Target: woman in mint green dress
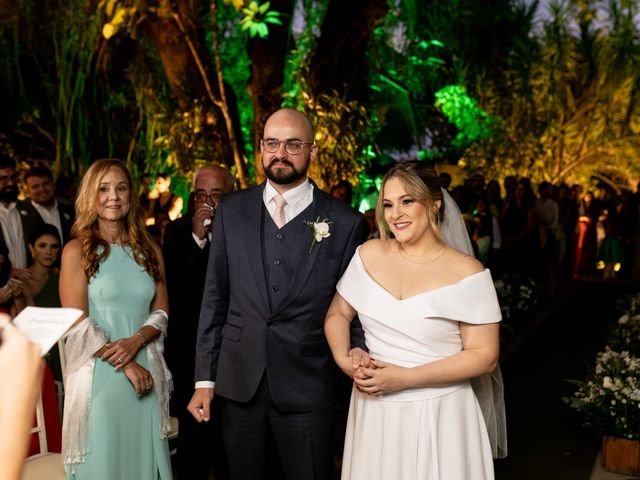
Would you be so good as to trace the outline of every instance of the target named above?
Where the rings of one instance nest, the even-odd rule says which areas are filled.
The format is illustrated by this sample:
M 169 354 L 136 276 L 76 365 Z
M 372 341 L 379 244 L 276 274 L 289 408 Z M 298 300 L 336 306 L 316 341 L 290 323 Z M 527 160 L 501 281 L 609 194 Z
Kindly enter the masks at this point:
M 113 480 L 172 480 L 167 437 L 169 431 L 168 402 L 171 380 L 162 356 L 164 336 L 167 324 L 167 298 L 161 253 L 146 233 L 137 204 L 137 196 L 132 194 L 132 179 L 124 164 L 117 160 L 99 160 L 92 165 L 83 178 L 76 203 L 77 220 L 73 228 L 74 239 L 64 248 L 60 276 L 60 296 L 63 307 L 81 308 L 87 315 L 71 331 L 65 346 L 67 358 L 65 407 L 63 429 L 63 455 L 68 479 Z

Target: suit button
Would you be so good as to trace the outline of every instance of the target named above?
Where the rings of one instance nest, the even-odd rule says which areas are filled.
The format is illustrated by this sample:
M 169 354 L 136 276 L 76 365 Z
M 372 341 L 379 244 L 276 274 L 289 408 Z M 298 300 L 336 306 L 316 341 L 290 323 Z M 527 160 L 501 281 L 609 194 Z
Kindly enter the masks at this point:
M 272 262 L 276 265 L 280 265 L 281 263 L 282 262 L 278 259 L 276 259 Z
M 271 326 L 273 322 L 272 321 L 271 319 L 268 319 L 266 323 L 268 325 L 266 326 Z
M 276 236 L 277 239 L 283 239 L 284 237 L 285 236 L 281 233 L 277 233 Z
M 272 286 L 272 292 L 276 293 L 277 292 L 279 291 L 279 286 L 275 285 L 276 286 Z

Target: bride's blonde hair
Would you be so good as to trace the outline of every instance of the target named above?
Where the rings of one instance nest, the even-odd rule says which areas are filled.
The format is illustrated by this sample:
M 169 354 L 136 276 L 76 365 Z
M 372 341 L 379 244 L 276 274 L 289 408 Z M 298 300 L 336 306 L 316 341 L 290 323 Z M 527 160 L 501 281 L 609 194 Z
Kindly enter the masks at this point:
M 430 224 L 438 239 L 442 239 L 438 225 L 444 220 L 444 204 L 442 191 L 438 180 L 438 176 L 434 169 L 416 160 L 400 161 L 390 168 L 383 178 L 381 190 L 376 207 L 376 220 L 382 241 L 394 238 L 391 230 L 384 217 L 383 199 L 384 193 L 384 187 L 388 180 L 395 178 L 401 180 L 409 194 L 417 201 L 426 206 Z M 440 205 L 436 212 L 435 207 L 439 199 Z
M 110 244 L 99 236 L 98 217 L 96 206 L 101 182 L 109 170 L 114 167 L 120 169 L 126 177 L 129 188 L 129 210 L 123 220 L 124 234 L 132 251 L 133 258 L 156 281 L 160 280 L 159 260 L 153 247 L 153 242 L 146 230 L 139 207 L 137 195 L 133 194 L 133 185 L 132 178 L 127 168 L 119 159 L 102 159 L 95 162 L 91 165 L 82 179 L 75 205 L 76 211 L 76 220 L 72 228 L 72 235 L 80 241 L 82 254 L 82 267 L 89 280 L 97 274 L 100 263 L 110 254 Z

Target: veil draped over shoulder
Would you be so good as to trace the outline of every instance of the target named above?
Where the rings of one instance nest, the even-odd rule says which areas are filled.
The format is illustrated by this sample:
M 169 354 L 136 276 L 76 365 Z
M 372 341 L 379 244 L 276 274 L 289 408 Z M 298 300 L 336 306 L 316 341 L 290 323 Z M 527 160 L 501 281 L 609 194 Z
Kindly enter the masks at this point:
M 484 417 L 488 432 L 494 458 L 504 458 L 507 454 L 506 418 L 504 400 L 504 386 L 499 364 L 493 372 L 471 379 L 471 383 Z M 442 238 L 446 244 L 470 256 L 474 256 L 472 245 L 461 212 L 456 203 L 446 190 L 442 189 L 444 205 L 444 219 L 440 226 Z

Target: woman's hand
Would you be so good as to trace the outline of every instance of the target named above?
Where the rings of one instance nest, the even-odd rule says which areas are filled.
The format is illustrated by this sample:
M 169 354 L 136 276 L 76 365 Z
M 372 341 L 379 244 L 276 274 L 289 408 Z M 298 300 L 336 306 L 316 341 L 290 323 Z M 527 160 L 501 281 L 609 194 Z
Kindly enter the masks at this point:
M 371 358 L 369 367 L 360 367 L 360 371 L 354 377 L 354 381 L 357 389 L 367 394 L 376 396 L 397 391 L 407 388 L 409 385 L 407 377 L 410 369 L 387 363 L 377 360 Z
M 123 371 L 131 383 L 137 395 L 140 397 L 148 393 L 152 390 L 154 383 L 153 378 L 148 370 L 142 367 L 136 361 L 131 361 L 123 367 Z
M 123 338 L 105 345 L 106 348 L 102 354 L 102 360 L 107 361 L 117 369 L 121 369 L 135 358 L 136 355 L 142 346 L 142 342 L 139 336 L 135 335 L 129 337 Z

